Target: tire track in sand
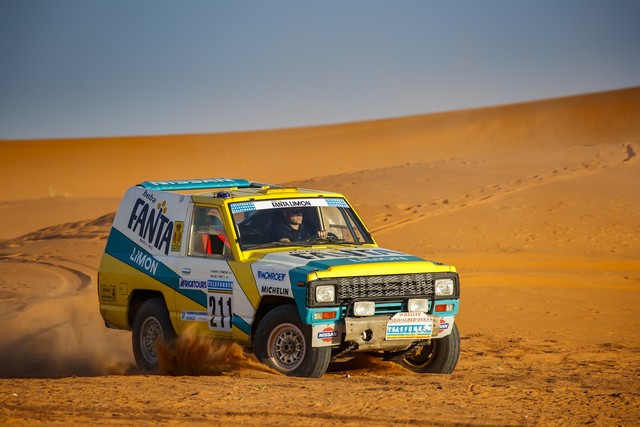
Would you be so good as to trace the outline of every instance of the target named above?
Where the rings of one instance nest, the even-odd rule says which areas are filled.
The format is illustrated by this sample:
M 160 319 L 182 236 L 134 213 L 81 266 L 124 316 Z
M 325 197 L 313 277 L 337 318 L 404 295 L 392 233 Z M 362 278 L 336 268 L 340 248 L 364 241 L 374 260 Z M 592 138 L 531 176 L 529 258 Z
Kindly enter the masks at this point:
M 67 266 L 59 262 L 48 261 L 49 259 L 56 260 L 46 256 L 17 254 L 12 254 L 10 255 L 0 255 L 0 262 L 16 263 L 21 264 L 32 264 L 49 267 L 51 274 L 59 276 L 64 284 L 56 290 L 60 291 L 64 291 L 64 294 L 74 290 L 80 291 L 86 288 L 91 284 L 92 280 L 91 276 L 78 269 Z
M 566 180 L 576 179 L 601 173 L 612 167 L 626 167 L 639 159 L 636 155 L 638 144 L 634 143 L 622 144 L 622 156 L 619 146 L 606 153 L 607 158 L 596 156 L 584 161 L 580 166 L 572 168 L 567 167 L 554 169 L 545 173 L 519 178 L 504 184 L 495 184 L 491 186 L 481 188 L 473 192 L 448 198 L 441 202 L 442 207 L 434 210 L 417 211 L 410 217 L 399 219 L 369 230 L 373 233 L 380 234 L 433 217 L 458 211 L 467 207 L 477 206 L 505 198 L 520 192 Z

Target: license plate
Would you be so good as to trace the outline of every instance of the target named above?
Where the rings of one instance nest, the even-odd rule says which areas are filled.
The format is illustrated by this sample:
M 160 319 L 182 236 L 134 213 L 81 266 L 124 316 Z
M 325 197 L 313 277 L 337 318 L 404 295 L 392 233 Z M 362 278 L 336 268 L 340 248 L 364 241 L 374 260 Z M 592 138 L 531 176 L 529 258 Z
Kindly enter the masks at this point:
M 433 317 L 421 312 L 403 312 L 395 314 L 388 322 L 386 329 L 386 340 L 403 339 L 423 339 L 430 338 L 433 330 Z

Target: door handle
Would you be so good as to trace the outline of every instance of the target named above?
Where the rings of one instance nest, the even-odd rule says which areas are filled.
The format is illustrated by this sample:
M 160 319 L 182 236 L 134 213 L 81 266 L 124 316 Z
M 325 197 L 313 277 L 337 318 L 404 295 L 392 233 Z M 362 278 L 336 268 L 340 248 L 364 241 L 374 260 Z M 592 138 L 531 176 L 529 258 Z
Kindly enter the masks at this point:
M 186 268 L 182 268 L 181 271 L 184 274 L 190 274 L 191 272 L 191 268 L 185 267 Z

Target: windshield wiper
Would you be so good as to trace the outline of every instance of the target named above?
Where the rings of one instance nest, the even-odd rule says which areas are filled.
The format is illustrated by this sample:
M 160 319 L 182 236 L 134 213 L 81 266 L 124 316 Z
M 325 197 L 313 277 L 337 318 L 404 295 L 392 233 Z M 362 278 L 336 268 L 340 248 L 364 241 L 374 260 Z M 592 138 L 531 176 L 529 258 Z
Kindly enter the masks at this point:
M 312 245 L 317 244 L 343 244 L 348 243 L 345 239 L 325 238 L 317 238 L 313 240 L 308 242 L 308 243 Z
M 288 243 L 276 241 L 272 242 L 271 242 L 253 245 L 251 246 L 243 247 L 243 250 L 249 250 L 267 248 L 271 247 L 286 246 L 288 245 Z

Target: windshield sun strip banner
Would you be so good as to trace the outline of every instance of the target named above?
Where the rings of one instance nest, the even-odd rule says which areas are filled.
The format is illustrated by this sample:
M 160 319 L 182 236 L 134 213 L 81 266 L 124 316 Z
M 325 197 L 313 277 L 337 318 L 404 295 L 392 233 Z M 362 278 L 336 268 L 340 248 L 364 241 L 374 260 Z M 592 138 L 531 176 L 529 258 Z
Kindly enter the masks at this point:
M 231 205 L 231 210 L 233 214 L 237 213 L 271 209 L 286 208 L 322 207 L 337 207 L 348 208 L 349 206 L 345 200 L 340 198 L 301 198 L 299 199 L 289 199 L 267 200 L 247 202 L 233 203 Z

